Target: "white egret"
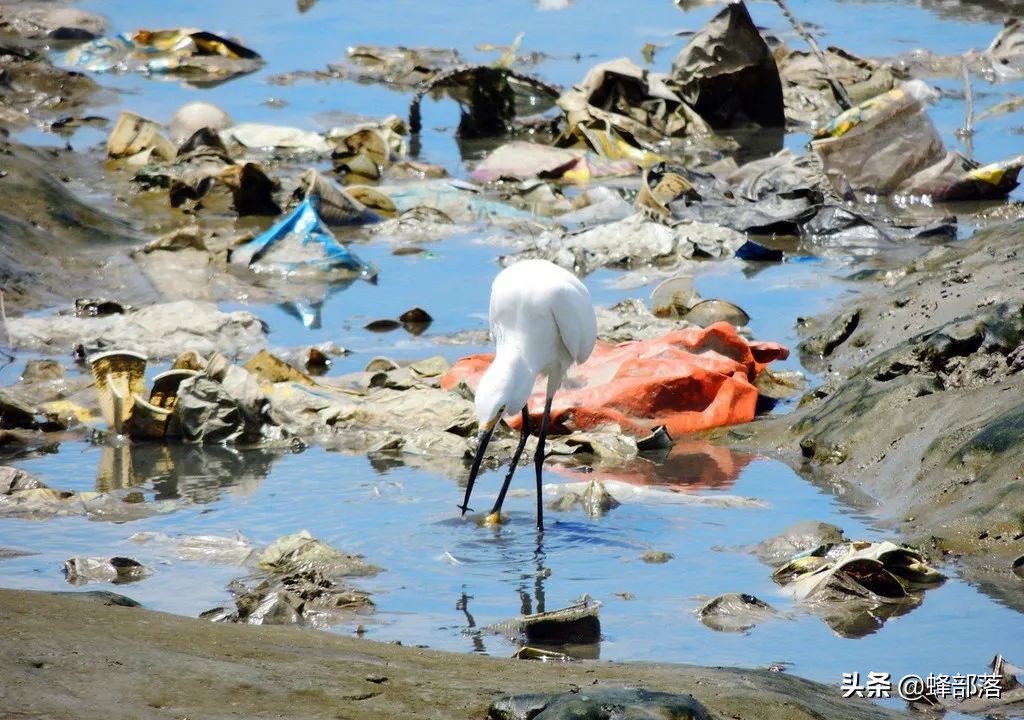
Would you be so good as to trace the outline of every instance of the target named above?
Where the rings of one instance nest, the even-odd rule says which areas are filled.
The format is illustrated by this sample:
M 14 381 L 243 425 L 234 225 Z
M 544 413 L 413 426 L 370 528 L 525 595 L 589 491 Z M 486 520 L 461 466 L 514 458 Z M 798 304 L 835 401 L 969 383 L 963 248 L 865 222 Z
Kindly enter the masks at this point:
M 591 355 L 596 339 L 596 318 L 588 290 L 574 275 L 548 261 L 526 260 L 510 266 L 499 273 L 493 282 L 489 308 L 490 329 L 496 343 L 496 356 L 480 381 L 475 397 L 475 411 L 480 424 L 478 443 L 461 509 L 464 516 L 483 456 L 496 424 L 502 416 L 521 412 L 522 424 L 519 442 L 492 511 L 487 517 L 488 522 L 499 522 L 502 505 L 530 431 L 530 419 L 527 403 L 538 374 L 547 376 L 547 390 L 535 457 L 538 529 L 543 529 L 541 486 L 545 442 L 553 396 L 562 383 L 566 372 L 573 363 L 582 363 Z

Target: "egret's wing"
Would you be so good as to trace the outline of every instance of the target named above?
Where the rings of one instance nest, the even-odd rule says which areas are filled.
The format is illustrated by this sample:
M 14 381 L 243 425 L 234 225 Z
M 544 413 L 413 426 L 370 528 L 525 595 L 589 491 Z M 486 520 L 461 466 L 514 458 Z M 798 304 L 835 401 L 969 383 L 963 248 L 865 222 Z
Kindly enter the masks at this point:
M 581 283 L 579 287 L 571 286 L 560 288 L 555 301 L 551 306 L 555 322 L 562 340 L 574 362 L 578 364 L 582 363 L 590 356 L 596 341 L 597 328 L 596 317 L 589 295 Z

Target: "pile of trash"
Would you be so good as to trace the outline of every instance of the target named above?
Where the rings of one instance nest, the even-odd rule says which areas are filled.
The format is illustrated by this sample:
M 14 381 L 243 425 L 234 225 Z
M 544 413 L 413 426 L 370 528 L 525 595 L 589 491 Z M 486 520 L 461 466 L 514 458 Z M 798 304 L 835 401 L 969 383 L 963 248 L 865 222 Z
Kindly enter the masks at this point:
M 796 603 L 820 616 L 836 633 L 844 637 L 862 637 L 877 631 L 889 618 L 907 613 L 921 604 L 925 591 L 944 582 L 945 576 L 930 565 L 920 551 L 886 541 L 847 540 L 840 529 L 826 523 L 800 522 L 758 545 L 753 552 L 774 567 L 772 577 Z M 732 594 L 712 599 L 697 612 L 701 621 L 717 630 L 744 631 L 761 620 L 778 615 L 777 611 L 755 597 L 749 595 Z
M 310 535 L 308 531 L 303 531 L 280 538 L 255 556 L 253 563 L 257 573 L 234 581 L 229 586 L 234 598 L 234 608 L 220 607 L 203 612 L 200 617 L 216 622 L 231 622 L 253 624 L 301 624 L 322 628 L 359 614 L 373 612 L 374 605 L 368 594 L 345 584 L 346 578 L 373 576 L 381 569 L 365 562 L 361 556 L 344 554 Z
M 118 349 L 141 353 L 153 359 L 174 359 L 185 347 L 205 356 L 218 351 L 233 357 L 266 344 L 266 326 L 256 315 L 246 311 L 223 312 L 212 302 L 177 301 L 133 309 L 115 301 L 96 299 L 89 309 L 46 316 L 29 316 L 7 319 L 6 325 L 10 348 L 52 355 L 73 354 L 81 358 L 95 353 Z
M 175 28 L 171 29 L 143 30 L 92 40 L 72 48 L 67 54 L 67 63 L 92 72 L 132 72 L 158 75 L 165 74 L 180 75 L 196 86 L 209 86 L 258 69 L 263 65 L 262 56 L 235 40 L 195 28 Z

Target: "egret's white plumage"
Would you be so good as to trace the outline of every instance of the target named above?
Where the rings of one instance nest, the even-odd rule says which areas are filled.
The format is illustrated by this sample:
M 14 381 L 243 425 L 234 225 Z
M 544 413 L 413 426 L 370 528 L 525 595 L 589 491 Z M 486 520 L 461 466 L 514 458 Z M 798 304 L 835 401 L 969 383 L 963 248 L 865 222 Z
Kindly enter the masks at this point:
M 538 525 L 541 526 L 540 481 L 544 442 L 552 399 L 571 364 L 584 362 L 592 352 L 596 339 L 596 318 L 588 290 L 574 275 L 548 261 L 526 260 L 504 269 L 493 281 L 489 310 L 491 331 L 496 343 L 496 357 L 479 383 L 475 398 L 476 413 L 482 428 L 480 442 L 462 507 L 464 512 L 488 440 L 494 425 L 501 416 L 523 413 L 523 429 L 519 444 L 492 514 L 496 519 L 529 430 L 529 418 L 525 407 L 538 375 L 547 376 L 547 396 L 540 432 L 536 462 L 538 489 Z

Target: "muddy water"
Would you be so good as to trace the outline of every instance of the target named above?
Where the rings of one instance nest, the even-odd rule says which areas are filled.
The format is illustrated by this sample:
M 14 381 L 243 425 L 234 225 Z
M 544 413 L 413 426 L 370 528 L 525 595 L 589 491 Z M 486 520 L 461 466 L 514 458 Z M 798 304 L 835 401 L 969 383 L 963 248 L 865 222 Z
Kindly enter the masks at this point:
M 953 579 L 927 594 L 923 605 L 860 638 L 841 637 L 816 616 L 795 609 L 770 581 L 768 568 L 740 550 L 806 517 L 833 522 L 853 537 L 882 538 L 886 533 L 828 493 L 813 487 L 776 461 L 690 445 L 647 479 L 703 498 L 732 494 L 762 499 L 764 509 L 725 509 L 691 505 L 645 503 L 624 505 L 598 520 L 577 511 L 552 513 L 541 545 L 532 530 L 532 494 L 514 492 L 507 504 L 512 523 L 495 532 L 455 518 L 464 470 L 433 471 L 317 450 L 285 456 L 207 449 L 103 448 L 71 442 L 54 454 L 18 462 L 56 487 L 81 491 L 138 482 L 147 502 L 166 502 L 171 512 L 122 525 L 64 517 L 45 521 L 5 520 L 0 524 L 0 545 L 36 553 L 0 562 L 0 584 L 13 587 L 66 589 L 59 566 L 70 555 L 128 554 L 156 568 L 152 578 L 120 589 L 152 608 L 191 615 L 228 601 L 227 583 L 242 572 L 237 568 L 177 561 L 169 550 L 128 540 L 140 530 L 179 534 L 243 534 L 258 545 L 303 528 L 341 549 L 362 553 L 388 571 L 361 584 L 373 593 L 379 612 L 334 628 L 349 633 L 361 622 L 373 638 L 454 650 L 509 654 L 511 645 L 483 628 L 523 611 L 558 607 L 586 593 L 604 602 L 600 658 L 757 666 L 781 662 L 794 673 L 837 685 L 843 672 L 978 673 L 994 653 L 1024 647 L 1022 618 L 956 578 L 955 564 L 942 567 Z M 121 91 L 120 105 L 162 120 L 188 100 L 209 99 L 239 119 L 325 129 L 347 113 L 375 116 L 406 113 L 409 94 L 348 83 L 270 83 L 279 73 L 322 68 L 356 43 L 454 46 L 476 61 L 495 57 L 472 48 L 477 42 L 505 43 L 524 30 L 524 49 L 548 54 L 537 72 L 567 86 L 598 61 L 626 55 L 637 59 L 643 42 L 664 45 L 655 65 L 664 70 L 681 44 L 674 31 L 698 28 L 715 10 L 702 8 L 683 15 L 669 2 L 579 1 L 563 11 L 545 12 L 525 2 L 485 3 L 359 3 L 322 1 L 303 14 L 284 2 L 181 2 L 158 5 L 110 0 L 82 4 L 110 16 L 116 30 L 190 24 L 237 35 L 268 59 L 263 71 L 205 91 L 157 79 L 103 76 L 100 81 Z M 338 372 L 360 368 L 375 354 L 410 359 L 440 352 L 451 360 L 480 346 L 450 344 L 448 335 L 485 328 L 486 298 L 499 249 L 466 235 L 432 245 L 429 257 L 392 257 L 388 247 L 370 243 L 358 251 L 382 269 L 379 285 L 356 283 L 327 297 L 318 329 L 307 327 L 285 306 L 247 306 L 270 324 L 272 345 L 283 347 L 332 340 L 355 351 L 335 365 Z M 760 269 L 735 261 L 703 264 L 697 271 L 697 288 L 706 296 L 724 297 L 747 308 L 755 336 L 795 345 L 795 318 L 812 314 L 855 286 L 841 280 L 858 266 L 852 257 L 804 258 Z M 894 55 L 919 46 L 947 54 L 986 46 L 999 28 L 995 19 L 967 21 L 899 2 L 842 3 L 791 2 L 803 20 L 826 29 L 825 39 L 866 55 Z M 703 627 L 692 614 L 704 598 L 726 591 L 751 592 L 785 613 L 745 634 L 722 634 Z M 454 104 L 428 101 L 421 157 L 463 175 L 466 160 L 451 136 L 458 117 Z M 1022 152 L 1019 114 L 979 121 L 974 153 L 988 162 Z M 362 326 L 371 319 L 394 316 L 415 304 L 425 307 L 437 319 L 425 335 L 368 333 Z M 600 305 L 649 294 L 650 286 L 604 270 L 586 281 Z M 961 146 L 953 133 L 964 121 L 959 79 L 937 81 L 948 94 L 931 112 L 948 145 Z M 754 3 L 754 19 L 789 41 L 793 35 L 772 3 Z M 979 86 L 974 89 L 979 110 L 1023 89 L 1019 85 Z M 483 508 L 502 476 L 494 472 L 483 475 L 477 505 Z M 70 139 L 75 148 L 88 151 L 104 138 L 85 129 Z M 646 564 L 640 557 L 647 550 L 667 551 L 675 557 L 665 564 Z M 128 478 L 105 472 L 116 460 L 135 469 Z M 25 141 L 55 145 L 55 137 L 27 131 Z M 548 482 L 581 479 L 550 470 Z M 798 149 L 807 138 L 792 134 L 785 144 Z M 529 488 L 529 473 L 522 470 L 516 488 Z

